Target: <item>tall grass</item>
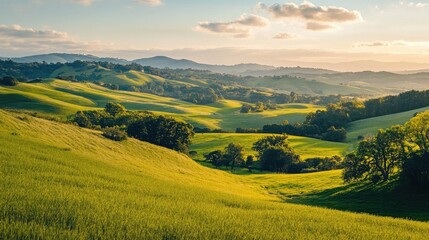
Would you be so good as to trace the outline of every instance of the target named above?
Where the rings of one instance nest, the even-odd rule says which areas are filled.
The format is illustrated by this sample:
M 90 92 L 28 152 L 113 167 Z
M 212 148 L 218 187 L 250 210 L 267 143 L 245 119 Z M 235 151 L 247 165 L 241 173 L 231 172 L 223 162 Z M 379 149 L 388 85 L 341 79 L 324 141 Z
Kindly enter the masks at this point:
M 0 111 L 0 239 L 334 239 L 426 239 L 429 233 L 429 224 L 425 223 L 337 211 L 283 203 L 276 196 L 268 194 L 267 190 L 238 176 L 202 167 L 185 156 L 169 150 L 131 139 L 119 143 L 103 138 L 101 133 L 19 114 Z

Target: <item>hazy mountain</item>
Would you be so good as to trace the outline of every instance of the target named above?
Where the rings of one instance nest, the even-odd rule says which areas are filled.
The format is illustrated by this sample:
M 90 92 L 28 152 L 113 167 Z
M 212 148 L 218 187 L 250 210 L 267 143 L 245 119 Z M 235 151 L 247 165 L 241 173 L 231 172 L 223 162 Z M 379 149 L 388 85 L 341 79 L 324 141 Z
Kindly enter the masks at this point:
M 288 75 L 293 76 L 305 74 L 329 74 L 336 73 L 335 71 L 324 69 L 313 68 L 293 67 L 281 67 L 277 68 L 268 70 L 254 70 L 243 72 L 242 75 L 253 76 L 257 77 L 262 76 L 279 76 Z
M 178 60 L 163 56 L 157 56 L 150 58 L 145 58 L 134 60 L 133 62 L 140 64 L 144 66 L 150 66 L 158 68 L 185 69 L 207 70 L 219 73 L 240 74 L 244 72 L 251 71 L 267 70 L 276 69 L 272 66 L 261 65 L 257 64 L 249 64 L 227 65 L 217 65 L 203 64 L 195 62 L 190 60 L 182 59 Z
M 115 63 L 124 64 L 128 63 L 128 61 L 123 59 L 113 58 L 102 58 L 95 56 L 92 55 L 76 54 L 56 53 L 53 53 L 49 54 L 44 54 L 24 57 L 12 58 L 10 59 L 12 60 L 19 63 L 41 62 L 54 63 L 60 62 L 61 63 L 73 62 L 78 60 L 83 61 L 105 61 Z
M 383 89 L 390 93 L 398 93 L 403 91 L 415 89 L 416 90 L 423 90 L 429 88 L 429 73 L 401 74 L 389 72 L 379 72 L 366 71 L 362 72 L 351 72 L 327 74 L 322 74 L 318 75 L 314 74 L 299 74 L 296 76 L 319 81 L 330 84 L 366 88 L 370 87 L 372 88 Z

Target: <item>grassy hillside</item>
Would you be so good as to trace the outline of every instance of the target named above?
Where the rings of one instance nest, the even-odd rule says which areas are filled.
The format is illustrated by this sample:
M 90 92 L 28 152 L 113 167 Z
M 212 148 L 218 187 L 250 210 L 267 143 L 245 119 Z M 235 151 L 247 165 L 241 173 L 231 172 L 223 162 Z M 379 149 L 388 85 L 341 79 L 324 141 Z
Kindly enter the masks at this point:
M 247 86 L 263 88 L 271 89 L 277 91 L 295 92 L 304 94 L 319 95 L 334 95 L 341 94 L 345 95 L 350 94 L 360 94 L 377 95 L 381 95 L 383 92 L 375 90 L 370 87 L 363 88 L 351 86 L 345 86 L 333 84 L 326 83 L 321 81 L 316 81 L 310 80 L 303 78 L 299 78 L 288 76 L 277 77 L 265 76 L 266 77 L 252 78 L 246 79 L 246 84 Z
M 349 124 L 347 128 L 348 135 L 348 142 L 354 143 L 358 142 L 358 136 L 364 136 L 373 135 L 377 133 L 378 129 L 382 129 L 387 128 L 391 126 L 399 124 L 403 124 L 408 121 L 413 117 L 415 113 L 421 112 L 429 110 L 429 106 L 424 108 L 422 108 L 400 113 L 371 118 L 353 122 Z
M 246 127 L 259 128 L 266 124 L 281 123 L 284 119 L 292 123 L 304 120 L 307 113 L 323 108 L 318 106 L 307 104 L 291 104 L 279 105 L 279 110 L 269 111 L 259 113 L 243 114 L 239 113 L 242 103 L 237 101 L 225 100 L 219 102 L 211 105 L 198 105 L 176 99 L 143 93 L 120 91 L 115 91 L 101 87 L 97 85 L 88 83 L 75 83 L 59 80 L 50 79 L 39 83 L 21 83 L 17 86 L 13 87 L 6 87 L 0 86 L 0 107 L 35 111 L 39 111 L 50 114 L 60 115 L 64 117 L 74 113 L 79 110 L 84 110 L 104 107 L 106 103 L 112 101 L 121 103 L 131 110 L 147 110 L 170 115 L 183 119 L 190 122 L 199 127 L 220 128 L 233 131 L 238 127 Z
M 425 223 L 337 211 L 282 203 L 256 184 L 251 184 L 242 177 L 202 167 L 185 156 L 169 150 L 131 139 L 121 143 L 113 142 L 104 138 L 97 132 L 17 114 L 11 114 L 0 110 L 0 178 L 0 239 L 87 239 L 91 238 L 118 239 L 239 239 L 331 239 L 335 238 L 352 239 L 425 239 L 429 233 L 429 224 Z
M 206 133 L 204 134 L 198 134 L 194 137 L 192 147 L 191 145 L 191 150 L 197 151 L 196 159 L 200 160 L 204 159 L 203 155 L 212 151 L 218 150 L 222 150 L 230 143 L 237 143 L 241 144 L 245 147 L 246 155 L 256 155 L 256 152 L 251 150 L 253 143 L 264 137 L 273 135 L 271 134 L 240 134 Z M 288 140 L 297 153 L 300 154 L 302 159 L 317 157 L 328 157 L 336 155 L 341 156 L 344 152 L 348 151 L 350 146 L 348 144 L 329 142 L 310 138 L 295 136 L 289 136 Z

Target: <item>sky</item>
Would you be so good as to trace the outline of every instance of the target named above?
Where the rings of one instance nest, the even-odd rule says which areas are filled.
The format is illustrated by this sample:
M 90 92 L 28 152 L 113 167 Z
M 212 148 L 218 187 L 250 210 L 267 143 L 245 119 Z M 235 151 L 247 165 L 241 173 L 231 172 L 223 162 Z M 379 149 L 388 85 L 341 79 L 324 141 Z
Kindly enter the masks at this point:
M 393 62 L 429 63 L 429 4 L 429 0 L 406 1 L 386 0 L 369 1 L 365 0 L 288 1 L 278 0 L 218 0 L 214 1 L 192 0 L 0 0 L 0 57 L 12 57 L 55 52 L 78 53 L 132 59 L 162 55 L 177 58 L 185 58 L 205 63 L 218 64 L 256 63 L 280 66 L 286 66 L 307 63 L 332 63 L 367 60 Z

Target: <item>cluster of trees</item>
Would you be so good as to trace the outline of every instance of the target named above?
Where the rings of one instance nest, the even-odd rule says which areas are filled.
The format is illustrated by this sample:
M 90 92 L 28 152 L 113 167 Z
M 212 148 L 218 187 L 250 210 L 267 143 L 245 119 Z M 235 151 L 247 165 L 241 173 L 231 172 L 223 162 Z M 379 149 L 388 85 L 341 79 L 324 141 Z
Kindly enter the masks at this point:
M 191 140 L 194 135 L 193 127 L 189 124 L 168 117 L 158 116 L 148 112 L 139 112 L 127 111 L 124 106 L 117 103 L 108 103 L 103 111 L 79 111 L 73 116 L 72 121 L 82 127 L 99 129 L 103 129 L 103 135 L 111 139 L 118 141 L 125 140 L 127 135 L 131 137 L 175 150 L 181 152 L 187 153 Z
M 261 112 L 265 111 L 266 110 L 273 110 L 277 109 L 277 108 L 276 104 L 271 103 L 271 101 L 269 101 L 265 103 L 263 102 L 258 102 L 254 105 L 248 104 L 247 103 L 243 104 L 241 109 L 240 112 L 242 113 Z
M 8 76 L 4 76 L 6 77 L 1 77 L 0 80 L 0 85 L 11 86 L 15 86 L 19 84 L 19 82 L 16 78 Z
M 235 167 L 239 166 L 243 167 L 244 166 L 248 166 L 250 167 L 254 159 L 250 158 L 246 158 L 251 160 L 251 162 L 247 161 L 245 161 L 244 156 L 244 148 L 241 144 L 230 143 L 223 151 L 219 150 L 214 151 L 204 155 L 206 161 L 211 162 L 215 167 L 225 166 L 229 167 L 233 171 Z
M 398 125 L 384 130 L 379 130 L 376 136 L 367 138 L 360 142 L 356 151 L 351 153 L 346 156 L 344 164 L 345 168 L 343 176 L 346 182 L 354 181 L 364 179 L 370 179 L 374 182 L 385 181 L 391 179 L 393 175 L 399 174 L 403 177 L 406 178 L 416 185 L 423 186 L 429 186 L 429 111 L 418 115 L 402 126 Z

